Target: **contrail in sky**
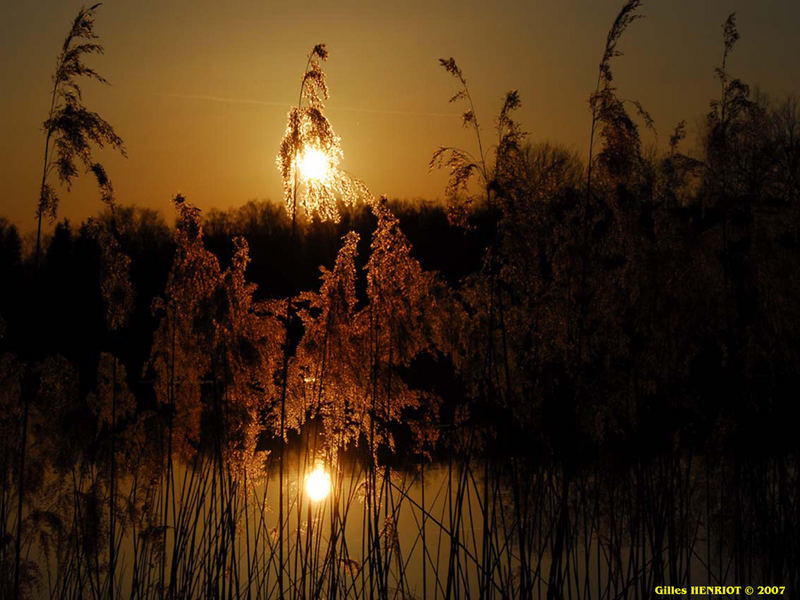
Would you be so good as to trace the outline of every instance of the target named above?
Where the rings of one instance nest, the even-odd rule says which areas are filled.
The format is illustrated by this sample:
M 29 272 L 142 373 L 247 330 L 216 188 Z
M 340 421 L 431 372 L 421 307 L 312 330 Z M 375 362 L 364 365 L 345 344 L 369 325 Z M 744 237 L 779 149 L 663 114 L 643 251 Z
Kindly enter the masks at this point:
M 260 100 L 254 99 L 221 97 L 209 95 L 191 94 L 182 94 L 166 93 L 159 96 L 181 99 L 199 100 L 222 103 L 259 105 L 281 107 L 287 109 L 291 107 L 293 103 Z M 447 118 L 460 117 L 460 114 L 452 113 L 420 112 L 384 109 L 374 109 L 355 107 L 336 107 L 330 106 L 325 108 L 332 112 L 340 111 L 347 112 L 355 112 L 379 114 L 402 115 L 428 117 L 443 117 Z

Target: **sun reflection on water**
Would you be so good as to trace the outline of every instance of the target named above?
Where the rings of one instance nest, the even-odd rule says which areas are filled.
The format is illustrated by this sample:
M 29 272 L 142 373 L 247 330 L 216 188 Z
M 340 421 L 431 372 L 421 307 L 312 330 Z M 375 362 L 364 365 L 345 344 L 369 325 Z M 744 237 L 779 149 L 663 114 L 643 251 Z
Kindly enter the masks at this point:
M 329 495 L 331 488 L 331 476 L 324 470 L 322 466 L 317 466 L 311 473 L 306 476 L 305 481 L 305 488 L 307 496 L 313 501 L 319 501 L 323 500 Z

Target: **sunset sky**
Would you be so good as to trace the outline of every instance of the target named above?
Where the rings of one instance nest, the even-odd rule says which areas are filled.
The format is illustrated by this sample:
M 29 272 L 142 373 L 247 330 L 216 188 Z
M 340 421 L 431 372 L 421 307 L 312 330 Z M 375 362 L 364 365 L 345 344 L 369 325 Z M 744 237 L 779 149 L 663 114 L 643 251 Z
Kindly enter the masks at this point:
M 125 2 L 109 0 L 98 11 L 96 28 L 106 49 L 106 56 L 90 58 L 90 64 L 111 81 L 112 86 L 86 85 L 85 103 L 108 120 L 125 141 L 128 159 L 107 152 L 98 155 L 109 170 L 119 202 L 166 210 L 171 196 L 180 191 L 201 208 L 237 206 L 251 199 L 281 199 L 280 179 L 274 161 L 284 129 L 287 110 L 297 100 L 299 80 L 309 51 L 316 43 L 326 42 L 331 55 L 325 66 L 331 91 L 326 113 L 343 142 L 344 168 L 364 181 L 374 193 L 406 198 L 442 196 L 444 174 L 427 172 L 431 153 L 440 145 L 468 145 L 472 141 L 460 127 L 459 108 L 446 102 L 456 87 L 436 59 L 453 56 L 468 78 L 487 137 L 506 90 L 519 89 L 523 104 L 519 118 L 532 141 L 554 141 L 585 155 L 589 120 L 587 97 L 593 86 L 607 30 L 622 4 L 621 0 L 490 2 L 294 2 L 183 0 Z M 649 134 L 644 139 L 663 148 L 675 123 L 686 118 L 692 133 L 720 89 L 712 74 L 721 54 L 721 23 L 735 10 L 741 37 L 730 66 L 733 74 L 777 97 L 800 91 L 800 4 L 795 0 L 757 2 L 741 0 L 676 0 L 644 3 L 643 18 L 625 34 L 614 72 L 622 96 L 640 100 L 656 121 L 658 140 Z M 41 125 L 49 105 L 50 79 L 59 47 L 80 4 L 61 0 L 6 3 L 2 22 L 0 82 L 0 213 L 26 231 L 33 228 L 44 141 Z M 78 221 L 100 210 L 99 196 L 86 178 L 63 195 L 59 216 Z

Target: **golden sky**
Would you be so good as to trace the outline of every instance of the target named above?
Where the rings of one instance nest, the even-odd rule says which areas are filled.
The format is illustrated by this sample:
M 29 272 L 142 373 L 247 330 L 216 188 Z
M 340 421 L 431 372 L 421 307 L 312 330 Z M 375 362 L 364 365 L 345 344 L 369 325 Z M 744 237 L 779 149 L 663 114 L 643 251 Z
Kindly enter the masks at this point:
M 506 90 L 519 89 L 523 104 L 518 116 L 532 141 L 556 141 L 584 155 L 588 141 L 588 95 L 593 86 L 607 30 L 623 2 L 616 0 L 498 2 L 366 1 L 331 2 L 172 0 L 129 2 L 109 0 L 99 9 L 95 28 L 105 46 L 106 56 L 90 58 L 91 64 L 111 81 L 112 86 L 87 85 L 85 103 L 109 121 L 126 143 L 128 159 L 107 152 L 100 155 L 114 184 L 118 201 L 168 211 L 169 197 L 180 191 L 201 208 L 237 206 L 251 199 L 281 199 L 280 177 L 274 163 L 289 107 L 297 101 L 298 86 L 309 50 L 317 43 L 326 42 L 331 55 L 325 66 L 331 91 L 326 113 L 343 142 L 344 168 L 367 183 L 373 193 L 406 198 L 442 196 L 444 174 L 427 172 L 430 155 L 440 145 L 469 145 L 473 141 L 460 126 L 458 107 L 447 102 L 456 87 L 436 59 L 453 56 L 468 78 L 487 137 Z M 800 34 L 800 4 L 794 0 L 664 0 L 644 3 L 641 19 L 626 33 L 614 72 L 622 97 L 640 100 L 656 120 L 658 139 L 647 133 L 644 140 L 664 146 L 675 123 L 685 118 L 691 127 L 699 122 L 719 88 L 712 75 L 721 55 L 721 25 L 730 12 L 736 11 L 741 38 L 730 65 L 733 74 L 777 97 L 800 91 Z M 3 58 L 0 74 L 0 213 L 26 230 L 33 228 L 44 141 L 41 125 L 49 106 L 50 77 L 61 42 L 80 4 L 62 0 L 5 3 L 0 46 Z M 86 177 L 68 193 L 63 193 L 59 216 L 78 221 L 100 210 L 99 196 Z

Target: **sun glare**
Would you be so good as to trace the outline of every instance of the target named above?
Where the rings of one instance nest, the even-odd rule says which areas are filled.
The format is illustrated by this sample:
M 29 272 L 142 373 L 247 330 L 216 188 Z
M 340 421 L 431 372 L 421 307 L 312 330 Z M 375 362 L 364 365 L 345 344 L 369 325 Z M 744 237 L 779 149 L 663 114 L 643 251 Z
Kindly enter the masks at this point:
M 306 148 L 298 158 L 298 167 L 301 177 L 307 181 L 325 181 L 329 176 L 331 168 L 330 159 L 325 152 L 317 148 Z
M 331 480 L 330 476 L 321 466 L 317 466 L 305 479 L 305 487 L 308 497 L 313 501 L 319 501 L 323 500 L 329 495 L 331 488 Z

